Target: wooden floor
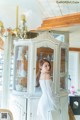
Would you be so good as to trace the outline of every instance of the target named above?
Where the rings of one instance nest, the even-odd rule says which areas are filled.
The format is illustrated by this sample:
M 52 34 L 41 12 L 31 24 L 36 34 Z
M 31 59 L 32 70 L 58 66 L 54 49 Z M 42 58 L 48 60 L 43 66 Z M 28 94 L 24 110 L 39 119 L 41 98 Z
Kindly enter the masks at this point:
M 74 115 L 72 110 L 70 106 L 69 107 L 69 112 L 68 110 L 69 114 L 69 120 L 80 120 L 80 115 Z
M 76 119 L 70 106 L 69 104 L 68 110 L 69 116 L 69 120 L 76 120 Z

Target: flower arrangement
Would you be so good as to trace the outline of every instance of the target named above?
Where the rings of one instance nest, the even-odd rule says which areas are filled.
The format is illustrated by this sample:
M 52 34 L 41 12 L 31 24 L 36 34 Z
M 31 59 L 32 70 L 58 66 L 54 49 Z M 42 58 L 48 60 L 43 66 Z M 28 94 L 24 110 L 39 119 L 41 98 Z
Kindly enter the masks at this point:
M 70 91 L 71 94 L 75 94 L 76 90 L 75 92 L 75 87 L 73 86 L 71 86 Z

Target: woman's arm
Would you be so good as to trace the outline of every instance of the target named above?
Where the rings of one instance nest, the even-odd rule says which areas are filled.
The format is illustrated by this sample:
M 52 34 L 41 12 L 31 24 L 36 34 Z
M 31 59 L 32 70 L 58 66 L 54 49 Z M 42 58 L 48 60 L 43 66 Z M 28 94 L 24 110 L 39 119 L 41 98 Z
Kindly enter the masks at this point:
M 57 107 L 57 101 L 56 96 L 53 92 L 53 90 L 52 86 L 53 82 L 51 81 L 49 81 L 45 80 L 46 90 L 47 88 L 46 93 L 47 91 L 46 95 L 47 93 L 47 98 L 52 105 L 53 109 L 55 110 L 59 109 Z

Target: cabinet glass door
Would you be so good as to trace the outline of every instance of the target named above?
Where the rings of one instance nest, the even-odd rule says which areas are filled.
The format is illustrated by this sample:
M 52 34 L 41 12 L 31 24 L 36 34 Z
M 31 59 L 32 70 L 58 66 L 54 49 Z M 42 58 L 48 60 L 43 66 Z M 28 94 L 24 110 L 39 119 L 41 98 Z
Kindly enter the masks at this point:
M 67 53 L 65 48 L 61 48 L 61 56 L 60 69 L 60 88 L 62 89 L 66 89 L 66 78 L 67 64 Z
M 60 72 L 65 72 L 65 66 L 66 68 L 65 64 L 66 54 L 66 49 L 65 48 L 61 48 L 61 63 Z
M 14 87 L 15 90 L 20 91 L 27 91 L 27 79 L 28 65 L 28 46 L 17 46 L 16 49 L 16 59 L 15 63 L 16 61 L 15 68 L 15 72 L 16 70 L 15 75 L 15 79 L 14 77 L 15 81 L 14 79 L 15 82 Z
M 39 61 L 42 59 L 48 59 L 46 60 L 50 61 L 51 65 L 51 78 L 53 81 L 53 68 L 54 54 L 54 50 L 48 47 L 39 47 L 41 48 L 37 48 L 37 52 L 36 61 L 36 77 L 39 70 Z M 36 81 L 37 83 L 37 80 Z
M 66 85 L 65 87 L 65 77 L 60 77 L 60 87 L 63 89 L 65 89 Z

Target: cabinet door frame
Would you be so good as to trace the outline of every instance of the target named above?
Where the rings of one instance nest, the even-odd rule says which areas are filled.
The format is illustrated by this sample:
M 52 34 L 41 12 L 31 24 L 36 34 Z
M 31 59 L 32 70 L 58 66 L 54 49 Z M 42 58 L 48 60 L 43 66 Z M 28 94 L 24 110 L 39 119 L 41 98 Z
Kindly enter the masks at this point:
M 59 69 L 60 72 L 58 73 L 60 73 L 59 77 L 60 75 L 59 80 L 60 81 L 61 76 L 62 77 L 65 77 L 65 89 L 63 89 L 63 90 L 68 91 L 68 55 L 69 57 L 68 52 L 68 45 L 66 45 L 63 43 L 60 47 L 60 62 L 59 66 L 60 64 Z M 61 67 L 61 49 L 65 49 L 66 53 L 65 54 L 65 72 L 62 72 L 60 71 Z M 59 82 L 59 83 L 60 83 L 61 82 Z M 60 85 L 59 84 L 59 86 L 60 86 Z M 62 91 L 62 90 L 61 90 L 61 91 Z
M 33 53 L 35 53 L 34 57 L 35 55 L 34 60 L 34 86 L 35 86 L 36 78 L 36 62 L 35 62 L 37 58 L 37 48 L 44 47 L 48 47 L 54 50 L 54 60 L 53 65 L 54 63 L 54 69 L 56 69 L 56 61 L 57 63 L 56 56 L 56 49 L 57 51 L 56 46 L 57 46 L 54 42 L 54 45 L 52 41 L 52 45 L 49 41 L 44 40 L 44 41 L 36 43 L 35 44 L 35 52 Z M 55 83 L 56 85 L 56 75 L 55 71 L 57 70 L 53 70 L 53 74 L 54 84 L 54 93 L 56 89 L 55 87 L 56 87 Z M 35 92 L 35 87 L 34 88 L 34 94 Z

